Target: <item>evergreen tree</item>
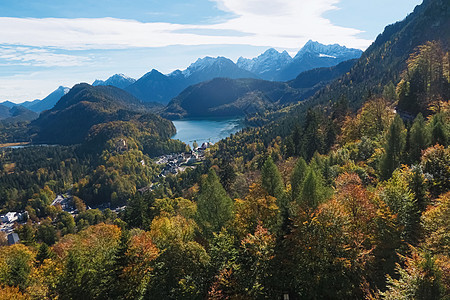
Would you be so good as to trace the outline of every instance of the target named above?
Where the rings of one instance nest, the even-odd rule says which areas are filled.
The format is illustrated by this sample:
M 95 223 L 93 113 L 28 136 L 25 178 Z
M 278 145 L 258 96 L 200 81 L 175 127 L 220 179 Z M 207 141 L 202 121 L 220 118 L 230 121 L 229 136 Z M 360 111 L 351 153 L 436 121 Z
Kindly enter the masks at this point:
M 292 135 L 292 140 L 294 148 L 294 155 L 300 155 L 301 153 L 302 143 L 301 145 L 302 139 L 302 130 L 300 126 L 296 125 L 294 128 Z
M 301 194 L 298 200 L 300 204 L 307 210 L 314 210 L 320 203 L 322 199 L 323 194 L 321 184 L 317 174 L 311 167 L 304 180 L 302 188 Z
M 223 165 L 222 169 L 221 169 L 219 174 L 221 182 L 224 188 L 230 193 L 231 187 L 237 176 L 235 171 L 233 167 L 229 162 L 224 162 Z
M 58 288 L 57 289 L 59 293 L 59 298 L 64 300 L 67 299 L 82 299 L 82 288 L 80 285 L 80 276 L 81 268 L 79 259 L 76 254 L 71 250 L 68 254 L 65 265 L 64 272 L 58 284 Z
M 136 227 L 145 228 L 149 226 L 151 222 L 151 217 L 148 212 L 149 212 L 149 208 L 154 201 L 153 195 L 148 193 L 144 195 L 140 193 L 136 193 L 129 201 L 124 213 L 124 220 L 130 227 L 134 228 Z
M 435 115 L 434 115 L 430 123 L 431 129 L 431 135 L 432 145 L 441 144 L 439 145 L 447 146 L 448 140 L 448 134 L 445 123 L 441 114 L 437 114 Z
M 318 111 L 308 110 L 305 121 L 303 138 L 301 143 L 303 150 L 301 154 L 307 159 L 309 160 L 313 155 L 316 151 L 321 152 L 324 146 L 324 139 L 323 135 L 320 130 L 321 119 L 321 115 Z
M 269 156 L 266 160 L 261 170 L 262 182 L 263 187 L 270 196 L 277 198 L 277 203 L 281 210 L 285 210 L 286 208 L 285 198 L 284 185 L 283 180 L 280 173 L 271 156 Z
M 401 164 L 406 141 L 406 131 L 402 120 L 399 115 L 396 115 L 392 123 L 389 128 L 386 138 L 385 146 L 384 147 L 385 153 L 381 161 L 380 169 L 381 173 L 383 179 L 387 179 L 391 176 L 393 171 Z
M 304 159 L 300 157 L 297 162 L 292 173 L 291 180 L 291 182 L 292 200 L 296 200 L 300 195 L 302 184 L 306 176 L 308 169 L 308 167 Z
M 211 235 L 214 232 L 219 232 L 233 216 L 233 202 L 221 184 L 216 172 L 211 168 L 206 178 L 202 183 L 200 192 L 197 199 L 198 211 L 198 215 L 200 223 L 203 227 L 207 234 Z
M 421 156 L 421 151 L 427 148 L 428 142 L 428 134 L 427 129 L 425 125 L 425 120 L 420 112 L 415 119 L 410 131 L 409 142 L 409 147 L 410 151 L 409 152 L 411 164 L 419 161 Z
M 128 231 L 124 230 L 121 233 L 120 242 L 118 246 L 115 250 L 115 253 L 113 258 L 113 262 L 110 266 L 109 274 L 104 275 L 110 275 L 108 280 L 106 280 L 104 288 L 109 292 L 107 296 L 111 299 L 123 299 L 128 290 L 126 283 L 123 277 L 123 270 L 126 268 L 128 261 L 126 254 L 129 247 L 130 239 L 130 235 Z M 108 290 L 108 285 L 111 287 Z
M 36 257 L 36 262 L 39 266 L 40 265 L 44 262 L 45 259 L 49 259 L 51 256 L 51 254 L 49 246 L 45 243 L 41 243 L 38 249 L 38 251 Z

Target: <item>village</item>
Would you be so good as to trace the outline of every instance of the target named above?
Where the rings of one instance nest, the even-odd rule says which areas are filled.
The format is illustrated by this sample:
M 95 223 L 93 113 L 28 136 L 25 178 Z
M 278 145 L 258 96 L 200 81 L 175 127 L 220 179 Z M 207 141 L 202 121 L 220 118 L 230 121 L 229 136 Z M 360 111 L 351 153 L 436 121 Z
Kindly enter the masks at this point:
M 158 177 L 165 177 L 171 174 L 175 175 L 186 170 L 188 168 L 195 168 L 195 164 L 202 162 L 204 159 L 206 150 L 212 146 L 213 144 L 209 142 L 204 142 L 201 146 L 194 149 L 189 152 L 175 153 L 161 156 L 155 159 L 155 163 L 158 165 L 165 165 Z
M 205 142 L 200 146 L 188 152 L 176 153 L 165 155 L 155 158 L 155 163 L 163 167 L 158 177 L 159 178 L 171 175 L 176 175 L 184 171 L 189 168 L 194 168 L 205 159 L 205 153 L 213 144 L 209 142 Z M 0 215 L 0 232 L 4 232 L 6 235 L 9 246 L 20 242 L 18 234 L 14 232 L 15 226 L 25 224 L 28 220 L 28 213 L 24 211 L 22 212 L 8 212 L 4 215 Z M 62 210 L 68 212 L 75 218 L 78 213 L 74 206 L 72 201 L 73 197 L 70 190 L 65 193 L 57 196 L 51 203 L 52 206 L 60 206 Z M 153 190 L 157 180 L 156 178 L 151 185 L 137 190 L 142 193 Z M 103 210 L 111 207 L 107 203 L 96 209 Z M 126 206 L 122 206 L 112 210 L 117 213 L 122 210 L 124 210 Z

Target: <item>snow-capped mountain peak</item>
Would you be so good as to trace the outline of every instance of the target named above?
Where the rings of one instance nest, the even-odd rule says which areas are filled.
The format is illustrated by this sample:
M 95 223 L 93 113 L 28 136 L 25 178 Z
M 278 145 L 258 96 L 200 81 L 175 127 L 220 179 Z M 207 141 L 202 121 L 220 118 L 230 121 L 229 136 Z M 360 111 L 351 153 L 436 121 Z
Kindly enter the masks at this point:
M 186 77 L 188 77 L 194 73 L 197 72 L 210 68 L 214 66 L 218 66 L 219 67 L 231 64 L 235 64 L 229 59 L 221 56 L 215 58 L 213 57 L 205 56 L 207 57 L 197 59 L 197 61 L 191 64 L 186 70 L 182 71 L 182 74 Z
M 102 80 L 95 80 L 93 84 L 91 85 L 96 86 L 104 86 L 109 85 L 117 87 L 122 89 L 127 87 L 136 82 L 136 80 L 123 74 L 115 74 L 104 81 Z
M 263 76 L 262 78 L 273 79 L 269 77 L 263 75 L 265 74 L 270 73 L 281 69 L 287 65 L 292 61 L 292 57 L 286 51 L 280 52 L 273 48 L 270 48 L 263 53 L 257 57 L 250 59 L 240 57 L 237 62 L 237 66 L 243 69 Z
M 359 49 L 347 48 L 346 46 L 342 46 L 338 44 L 326 45 L 320 43 L 316 41 L 309 40 L 306 44 L 302 47 L 294 58 L 294 60 L 300 59 L 306 54 L 312 54 L 321 57 L 337 58 L 342 57 L 349 57 L 349 59 L 359 57 L 363 52 Z

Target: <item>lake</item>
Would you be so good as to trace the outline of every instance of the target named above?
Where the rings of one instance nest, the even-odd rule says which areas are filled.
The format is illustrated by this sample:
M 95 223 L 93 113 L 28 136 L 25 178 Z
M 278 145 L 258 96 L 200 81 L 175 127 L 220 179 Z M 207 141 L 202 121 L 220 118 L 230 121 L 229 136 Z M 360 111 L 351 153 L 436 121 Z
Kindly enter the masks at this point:
M 203 142 L 210 142 L 215 143 L 235 133 L 244 127 L 241 119 L 213 119 L 200 119 L 178 120 L 173 122 L 177 130 L 177 134 L 172 137 L 192 146 L 193 142 L 196 141 L 200 147 Z

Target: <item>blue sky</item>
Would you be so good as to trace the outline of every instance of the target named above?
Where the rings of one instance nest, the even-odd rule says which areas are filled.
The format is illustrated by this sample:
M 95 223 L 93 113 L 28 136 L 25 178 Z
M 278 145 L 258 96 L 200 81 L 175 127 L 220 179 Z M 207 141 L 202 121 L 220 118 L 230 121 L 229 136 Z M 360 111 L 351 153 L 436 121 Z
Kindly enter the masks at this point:
M 365 50 L 387 24 L 403 19 L 421 0 L 228 0 L 135 0 L 131 1 L 99 0 L 56 1 L 52 0 L 1 0 L 0 8 L 0 102 L 6 100 L 17 102 L 42 98 L 61 85 L 70 87 L 79 82 L 92 82 L 96 79 L 105 79 L 116 72 L 137 78 L 154 68 L 166 73 L 178 69 L 184 69 L 198 58 L 206 56 L 225 56 L 235 60 L 240 56 L 253 57 L 271 47 L 294 54 L 310 39 L 326 44 L 336 43 Z

